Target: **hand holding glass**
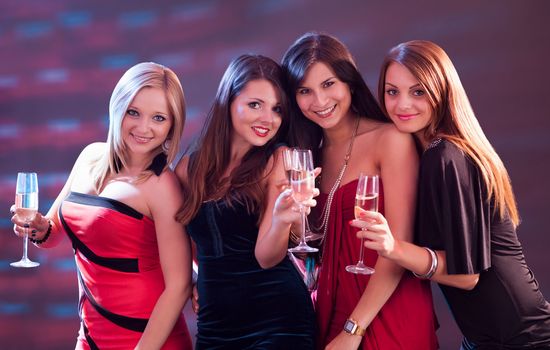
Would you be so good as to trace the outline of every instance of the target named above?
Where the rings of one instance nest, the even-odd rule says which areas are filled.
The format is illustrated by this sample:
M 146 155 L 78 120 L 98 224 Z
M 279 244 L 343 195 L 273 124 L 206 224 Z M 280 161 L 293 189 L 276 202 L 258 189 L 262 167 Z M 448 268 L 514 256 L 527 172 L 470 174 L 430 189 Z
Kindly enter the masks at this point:
M 15 200 L 16 214 L 28 224 L 33 220 L 38 210 L 38 194 L 37 173 L 18 173 L 17 179 Z M 23 247 L 23 255 L 20 261 L 9 264 L 14 267 L 24 267 L 26 268 L 39 266 L 39 262 L 34 262 L 29 259 L 27 255 L 28 247 L 28 229 L 25 228 Z
M 293 153 L 296 148 L 286 148 L 283 152 L 283 164 L 285 172 L 287 176 L 287 179 L 289 186 L 291 181 L 290 177 L 291 171 L 293 167 L 292 161 L 293 157 Z M 322 238 L 322 234 L 315 233 L 311 231 L 309 223 L 307 217 L 305 219 L 305 237 L 306 241 L 314 241 Z
M 299 206 L 302 221 L 301 230 L 300 243 L 295 247 L 288 249 L 288 251 L 293 253 L 300 252 L 300 253 L 317 252 L 319 249 L 308 246 L 305 238 L 306 218 L 304 204 L 313 198 L 313 193 L 315 185 L 315 180 L 312 155 L 310 150 L 298 149 L 294 149 L 292 152 L 292 166 L 290 178 L 290 182 L 292 191 L 292 196 Z
M 356 219 L 360 219 L 360 213 L 363 211 L 378 211 L 379 180 L 378 175 L 368 175 L 361 173 L 358 180 L 355 202 L 354 213 Z M 347 272 L 358 274 L 371 274 L 375 272 L 373 268 L 366 266 L 363 261 L 363 238 L 361 238 L 359 260 L 356 265 L 349 265 L 345 268 Z

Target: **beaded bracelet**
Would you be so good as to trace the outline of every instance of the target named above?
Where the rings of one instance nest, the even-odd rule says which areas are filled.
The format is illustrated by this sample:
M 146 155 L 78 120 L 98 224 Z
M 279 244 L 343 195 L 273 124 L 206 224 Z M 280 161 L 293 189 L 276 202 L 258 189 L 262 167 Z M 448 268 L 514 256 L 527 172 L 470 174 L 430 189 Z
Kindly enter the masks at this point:
M 29 237 L 29 239 L 32 243 L 40 245 L 41 244 L 45 242 L 49 237 L 51 233 L 52 229 L 52 221 L 48 219 L 48 223 L 49 225 L 47 230 L 46 233 L 42 239 L 34 239 Z
M 438 265 L 438 257 L 434 250 L 431 249 L 427 247 L 423 248 L 426 249 L 430 255 L 431 259 L 431 264 L 430 268 L 427 273 L 423 274 L 418 274 L 414 272 L 413 273 L 414 276 L 421 279 L 430 279 L 435 273 L 437 269 Z

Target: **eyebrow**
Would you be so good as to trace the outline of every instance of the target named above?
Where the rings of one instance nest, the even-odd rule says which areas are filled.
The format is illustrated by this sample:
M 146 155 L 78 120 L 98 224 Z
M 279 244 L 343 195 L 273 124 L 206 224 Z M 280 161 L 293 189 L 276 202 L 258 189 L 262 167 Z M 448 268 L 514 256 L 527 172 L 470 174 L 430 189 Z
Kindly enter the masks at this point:
M 266 102 L 260 98 L 254 97 L 248 97 L 249 102 L 250 101 L 254 101 L 264 103 Z
M 327 82 L 332 79 L 337 79 L 337 77 L 336 76 L 332 76 L 326 79 L 321 82 L 321 85 Z M 305 88 L 309 88 L 309 87 L 301 85 L 296 88 L 298 89 Z
M 410 87 L 409 86 L 409 90 L 414 88 L 421 87 L 422 87 L 420 83 L 418 83 L 414 85 Z M 397 88 L 397 86 L 391 83 L 387 82 L 386 81 L 385 85 L 389 85 L 393 87 Z
M 168 113 L 157 111 L 156 111 L 152 114 L 166 116 L 170 116 L 170 115 L 169 111 Z M 141 109 L 132 104 L 131 104 L 126 108 L 130 109 L 130 108 L 134 109 L 138 111 L 141 111 Z

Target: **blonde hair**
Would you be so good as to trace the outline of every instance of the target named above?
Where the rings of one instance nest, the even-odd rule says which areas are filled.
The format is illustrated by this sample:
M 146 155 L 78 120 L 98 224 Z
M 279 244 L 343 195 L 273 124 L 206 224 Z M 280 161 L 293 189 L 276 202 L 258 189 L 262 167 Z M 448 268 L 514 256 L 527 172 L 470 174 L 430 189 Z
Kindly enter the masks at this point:
M 505 166 L 485 135 L 474 113 L 456 70 L 449 57 L 441 47 L 430 41 L 415 40 L 400 44 L 390 50 L 383 62 L 379 78 L 378 93 L 382 108 L 387 115 L 384 102 L 385 82 L 386 71 L 390 64 L 394 62 L 402 65 L 409 70 L 427 92 L 427 96 L 433 112 L 433 116 L 424 132 L 425 140 L 432 140 L 438 137 L 444 138 L 452 142 L 470 157 L 479 168 L 487 189 L 487 202 L 494 198 L 495 208 L 501 218 L 508 212 L 515 227 L 519 224 L 520 220 L 509 176 Z
M 166 156 L 166 162 L 162 171 L 175 159 L 179 151 L 179 146 L 185 120 L 185 97 L 179 79 L 173 71 L 166 67 L 152 62 L 143 62 L 135 65 L 126 71 L 115 87 L 111 96 L 109 107 L 109 129 L 107 139 L 107 150 L 92 166 L 92 176 L 94 180 L 94 189 L 99 193 L 103 187 L 105 181 L 110 174 L 116 173 L 127 166 L 127 151 L 121 133 L 122 123 L 129 105 L 140 90 L 144 88 L 159 88 L 164 91 L 170 114 L 173 118 L 172 125 L 167 138 L 168 144 L 165 150 L 161 145 L 153 151 L 151 159 L 164 152 Z M 138 177 L 138 181 L 144 180 L 153 174 L 152 170 L 144 169 Z

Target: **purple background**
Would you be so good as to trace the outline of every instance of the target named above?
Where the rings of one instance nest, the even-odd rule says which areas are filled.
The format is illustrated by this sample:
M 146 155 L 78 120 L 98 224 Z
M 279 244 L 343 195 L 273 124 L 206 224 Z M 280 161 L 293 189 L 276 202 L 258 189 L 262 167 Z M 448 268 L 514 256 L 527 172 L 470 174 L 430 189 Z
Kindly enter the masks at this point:
M 285 50 L 298 36 L 309 30 L 326 31 L 338 37 L 348 45 L 370 87 L 375 90 L 379 66 L 385 53 L 398 42 L 414 39 L 431 39 L 445 48 L 455 63 L 482 126 L 510 172 L 523 220 L 519 233 L 529 263 L 548 299 L 550 292 L 550 270 L 545 253 L 550 246 L 547 215 L 550 187 L 546 182 L 549 171 L 550 139 L 550 106 L 548 92 L 550 45 L 548 25 L 550 2 L 543 0 L 511 1 L 464 1 L 448 3 L 439 1 L 336 1 L 295 0 L 181 1 L 131 1 L 5 0 L 0 3 L 0 340 L 0 349 L 73 349 L 78 326 L 76 276 L 71 247 L 66 239 L 58 248 L 45 251 L 30 247 L 30 257 L 41 262 L 42 267 L 26 270 L 11 268 L 9 262 L 19 259 L 23 243 L 11 233 L 8 208 L 13 203 L 16 172 L 33 170 L 39 173 L 41 210 L 45 213 L 63 184 L 80 150 L 89 142 L 106 140 L 108 101 L 115 84 L 125 70 L 137 62 L 154 61 L 171 67 L 180 76 L 188 104 L 188 119 L 183 140 L 187 145 L 201 126 L 224 69 L 231 59 L 244 52 L 262 53 L 279 61 Z M 457 349 L 461 338 L 436 287 L 435 300 L 441 327 L 438 333 L 442 349 Z M 188 315 L 189 326 L 194 331 L 195 319 Z

